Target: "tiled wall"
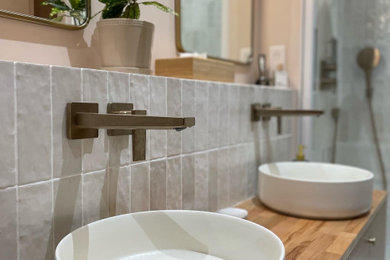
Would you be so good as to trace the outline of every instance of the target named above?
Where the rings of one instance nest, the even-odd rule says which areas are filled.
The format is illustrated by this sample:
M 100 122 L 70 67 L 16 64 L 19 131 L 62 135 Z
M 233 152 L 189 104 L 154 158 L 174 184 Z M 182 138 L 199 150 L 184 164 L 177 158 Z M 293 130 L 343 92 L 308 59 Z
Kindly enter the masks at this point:
M 366 85 L 364 73 L 357 64 L 356 57 L 360 50 L 368 46 L 377 47 L 381 53 L 381 61 L 378 67 L 372 71 L 373 101 L 373 107 L 378 131 L 378 135 L 388 179 L 390 180 L 390 122 L 389 109 L 390 88 L 389 84 L 390 78 L 390 50 L 389 46 L 390 28 L 390 2 L 378 0 L 367 1 L 363 0 L 326 0 L 330 8 L 331 22 L 337 26 L 337 30 L 332 29 L 338 41 L 338 69 L 337 73 L 338 85 L 334 91 L 314 91 L 314 103 L 317 108 L 324 108 L 329 111 L 332 107 L 340 107 L 340 114 L 336 147 L 336 162 L 368 169 L 374 173 L 374 188 L 382 190 L 382 181 L 378 159 L 373 140 L 373 135 L 366 95 Z M 315 122 L 313 136 L 313 149 L 316 160 L 329 160 L 333 135 L 334 124 L 329 112 L 327 117 L 322 117 Z M 390 244 L 388 241 L 387 246 L 387 259 L 390 259 Z M 387 240 L 390 241 L 390 225 L 387 225 Z M 390 208 L 388 206 L 387 219 L 390 220 Z M 317 32 L 321 35 L 321 29 Z
M 214 83 L 81 69 L 6 62 L 0 63 L 0 259 L 37 260 L 52 259 L 55 246 L 64 235 L 81 226 L 106 217 L 130 212 L 161 209 L 191 209 L 212 211 L 232 205 L 256 194 L 257 186 L 257 165 L 269 161 L 290 160 L 295 138 L 295 122 L 290 119 L 283 119 L 283 134 L 277 135 L 275 119 L 268 123 L 250 123 L 250 103 L 268 101 L 277 106 L 294 107 L 297 94 L 293 91 L 245 85 Z M 104 130 L 99 130 L 99 139 L 69 140 L 65 137 L 65 103 L 75 101 L 98 102 L 100 112 L 105 114 L 107 102 L 133 102 L 136 109 L 146 109 L 150 115 L 171 116 L 196 116 L 196 126 L 181 132 L 169 131 L 147 131 L 147 161 L 132 162 L 131 140 L 128 136 L 108 137 Z

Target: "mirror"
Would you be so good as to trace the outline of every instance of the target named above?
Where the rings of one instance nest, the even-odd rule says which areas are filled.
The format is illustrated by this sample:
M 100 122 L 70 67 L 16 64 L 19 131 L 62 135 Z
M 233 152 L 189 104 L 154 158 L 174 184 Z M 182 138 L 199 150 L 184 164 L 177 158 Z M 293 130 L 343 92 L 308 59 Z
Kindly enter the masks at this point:
M 61 28 L 74 30 L 84 28 L 88 23 L 90 15 L 90 0 L 0 0 L 0 16 L 9 18 L 57 27 Z
M 251 63 L 253 50 L 253 0 L 176 0 L 175 4 L 176 12 L 180 14 L 176 19 L 176 42 L 179 52 L 189 52 L 206 53 L 208 57 L 231 61 L 243 64 Z

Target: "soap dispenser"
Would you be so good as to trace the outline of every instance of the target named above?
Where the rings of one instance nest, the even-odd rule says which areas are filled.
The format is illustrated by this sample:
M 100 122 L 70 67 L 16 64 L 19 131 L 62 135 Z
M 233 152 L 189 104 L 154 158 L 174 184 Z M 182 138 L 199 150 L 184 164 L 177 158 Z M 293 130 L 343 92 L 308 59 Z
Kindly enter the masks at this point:
M 299 148 L 298 154 L 297 154 L 295 159 L 293 160 L 296 161 L 306 161 L 304 153 L 304 149 L 307 148 L 303 145 L 300 145 Z

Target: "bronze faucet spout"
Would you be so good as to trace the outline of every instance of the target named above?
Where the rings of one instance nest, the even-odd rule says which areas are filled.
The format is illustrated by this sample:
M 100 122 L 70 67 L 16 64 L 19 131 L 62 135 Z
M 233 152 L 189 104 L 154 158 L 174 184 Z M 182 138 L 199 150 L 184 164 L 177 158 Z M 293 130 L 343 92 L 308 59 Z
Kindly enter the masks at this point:
M 323 114 L 325 112 L 322 110 L 312 110 L 290 109 L 284 109 L 277 107 L 271 107 L 270 104 L 264 104 L 262 105 L 258 103 L 254 104 L 252 104 L 252 121 L 260 121 L 260 119 L 267 120 L 271 117 L 273 116 L 277 117 L 284 116 L 319 116 Z
M 115 114 L 108 114 L 88 113 L 80 112 L 76 114 L 76 126 L 82 128 L 92 128 L 115 129 L 125 129 L 129 130 L 146 129 L 162 129 L 181 129 L 194 126 L 195 122 L 195 118 L 183 118 L 167 117 L 151 116 L 141 115 Z
M 152 129 L 157 130 L 162 130 L 173 129 L 179 131 L 195 125 L 195 117 L 187 117 L 183 118 L 175 117 L 147 116 L 145 110 L 134 110 L 132 104 L 128 103 L 110 103 L 107 107 L 107 114 L 98 114 L 98 103 L 68 103 L 67 108 L 67 135 L 69 139 L 76 139 L 97 138 L 99 134 L 98 129 L 107 129 L 107 136 L 132 135 L 133 157 L 133 161 L 145 160 L 146 156 L 146 130 Z

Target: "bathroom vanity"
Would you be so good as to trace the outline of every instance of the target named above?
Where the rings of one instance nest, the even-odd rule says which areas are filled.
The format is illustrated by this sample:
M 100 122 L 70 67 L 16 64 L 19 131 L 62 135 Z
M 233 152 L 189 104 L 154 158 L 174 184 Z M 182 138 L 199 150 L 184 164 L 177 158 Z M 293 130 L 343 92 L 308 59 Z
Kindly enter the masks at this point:
M 248 200 L 238 205 L 238 207 L 248 210 L 248 220 L 261 225 L 269 229 L 273 232 L 281 239 L 285 246 L 286 252 L 286 260 L 295 259 L 385 259 L 385 238 L 386 224 L 385 220 L 386 216 L 386 192 L 377 190 L 373 192 L 373 199 L 371 209 L 369 213 L 357 218 L 344 220 L 319 220 L 298 218 L 281 214 L 271 210 L 263 205 L 258 198 Z

